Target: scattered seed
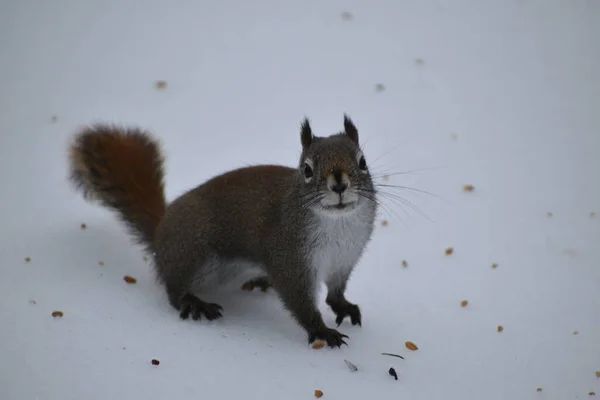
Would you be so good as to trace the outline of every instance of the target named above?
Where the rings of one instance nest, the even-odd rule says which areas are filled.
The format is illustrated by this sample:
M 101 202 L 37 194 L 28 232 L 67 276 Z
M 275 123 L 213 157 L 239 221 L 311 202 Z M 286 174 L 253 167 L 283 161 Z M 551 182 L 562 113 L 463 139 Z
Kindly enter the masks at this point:
M 451 134 L 451 138 L 453 141 L 457 141 L 458 137 L 457 134 Z
M 167 86 L 167 82 L 163 80 L 160 80 L 155 83 L 155 88 L 160 89 L 165 89 Z
M 160 361 L 156 359 L 152 359 L 151 361 L 152 365 L 157 366 L 160 364 Z
M 590 212 L 589 216 L 591 217 L 589 218 L 594 218 L 596 214 L 596 213 L 592 211 L 593 212 Z
M 375 91 L 378 92 L 383 92 L 385 90 L 385 86 L 383 84 L 379 83 L 375 85 Z
M 445 252 L 446 255 L 452 255 L 454 251 L 452 247 L 450 247 L 446 249 Z
M 548 212 L 546 213 L 547 217 L 553 217 L 553 213 L 552 212 Z
M 389 181 L 389 176 L 388 175 L 384 175 L 383 178 L 383 180 L 387 181 L 388 179 Z
M 102 261 L 100 261 L 98 262 L 99 266 L 104 266 L 104 262 Z
M 422 58 L 418 58 L 414 59 L 415 64 L 420 66 L 424 65 L 425 62 L 424 61 Z
M 413 342 L 409 341 L 406 341 L 405 344 L 406 348 L 412 351 L 414 351 L 418 350 L 417 344 L 416 346 Z
M 408 267 L 408 264 L 406 260 L 403 260 L 402 262 L 402 266 L 406 268 Z
M 388 224 L 389 224 L 387 220 L 384 220 L 381 222 L 382 226 L 388 226 Z
M 316 350 L 319 349 L 323 348 L 325 346 L 325 342 L 321 341 L 316 341 L 312 346 L 312 348 Z
M 123 277 L 124 281 L 129 284 L 134 284 L 138 281 L 136 279 L 130 276 L 127 275 Z
M 600 371 L 596 371 L 596 372 L 595 375 L 596 373 L 596 378 L 600 379 Z
M 84 230 L 87 228 L 87 225 L 84 223 L 81 224 L 81 229 Z
M 29 303 L 33 305 L 37 304 L 38 303 L 34 300 L 30 300 Z
M 492 269 L 497 269 L 498 265 L 497 263 L 493 263 L 491 266 Z
M 589 392 L 589 396 L 594 396 L 597 394 L 594 392 Z
M 31 258 L 30 257 L 26 257 L 25 260 L 25 262 L 29 263 L 30 261 L 31 263 Z
M 346 364 L 352 372 L 356 372 L 358 369 L 355 365 L 347 360 L 344 360 Z
M 51 120 L 53 123 L 57 121 L 58 117 L 55 115 L 51 117 Z
M 404 357 L 403 356 L 391 353 L 382 353 L 380 354 L 385 355 L 399 358 L 404 359 Z
M 148 262 L 148 257 L 144 256 L 143 259 L 144 262 Z
M 503 332 L 504 329 L 502 325 L 500 325 L 497 327 L 497 331 L 499 332 Z
M 573 335 L 577 335 L 580 333 L 578 332 L 580 331 L 576 330 L 574 332 L 573 330 Z
M 352 19 L 353 17 L 353 15 L 349 12 L 342 12 L 341 16 L 342 20 L 343 20 L 347 21 Z
M 320 390 L 315 390 L 314 392 L 314 396 L 317 398 L 321 398 L 323 396 L 323 392 Z
M 398 380 L 398 376 L 394 368 L 392 366 L 388 371 L 389 375 L 393 377 L 394 377 L 395 380 Z
M 461 307 L 466 307 L 468 304 L 468 300 L 465 300 L 461 301 Z
M 52 312 L 51 316 L 55 318 L 62 318 L 64 314 L 63 313 L 62 311 L 56 311 Z
M 536 392 L 541 392 L 542 390 L 542 388 L 540 387 L 536 389 L 538 391 Z
M 469 184 L 463 186 L 463 190 L 466 192 L 473 192 L 474 190 L 474 186 Z

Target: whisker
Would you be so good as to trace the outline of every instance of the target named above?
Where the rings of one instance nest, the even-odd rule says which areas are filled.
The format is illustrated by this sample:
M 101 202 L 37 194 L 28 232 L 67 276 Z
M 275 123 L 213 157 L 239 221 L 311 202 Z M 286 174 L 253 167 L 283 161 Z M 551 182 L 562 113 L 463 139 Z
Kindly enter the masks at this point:
M 408 174 L 425 171 L 443 168 L 442 166 L 436 166 L 432 167 L 429 167 L 398 172 L 392 173 L 384 173 L 386 172 L 371 174 L 371 178 L 376 179 L 381 177 L 390 176 L 395 176 Z
M 401 145 L 397 145 L 388 150 L 384 153 L 378 157 L 373 161 L 368 164 L 369 166 L 377 164 L 376 163 L 376 162 L 386 155 L 392 152 L 393 151 L 398 149 Z
M 420 193 L 428 195 L 439 199 L 447 202 L 449 201 L 440 196 L 424 190 L 405 186 L 400 185 L 380 184 L 378 183 L 373 185 L 376 187 L 381 187 L 411 191 Z
M 417 213 L 431 222 L 435 222 L 428 216 L 418 207 L 408 200 L 399 196 L 385 192 L 380 192 L 380 195 L 384 196 L 388 196 L 388 198 L 395 200 L 407 206 Z
M 357 190 L 358 195 L 369 200 L 373 202 L 380 207 L 390 214 L 396 217 L 406 226 L 406 224 L 402 217 L 397 213 L 390 207 L 382 202 L 381 200 L 377 198 L 375 192 L 366 190 Z

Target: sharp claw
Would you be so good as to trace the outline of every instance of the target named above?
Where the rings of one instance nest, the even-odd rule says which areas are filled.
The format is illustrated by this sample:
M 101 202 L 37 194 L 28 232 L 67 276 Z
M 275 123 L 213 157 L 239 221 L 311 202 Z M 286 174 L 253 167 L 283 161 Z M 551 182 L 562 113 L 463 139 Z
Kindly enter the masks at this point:
M 187 319 L 189 316 L 189 309 L 186 307 L 185 307 L 180 310 L 180 318 L 183 320 Z

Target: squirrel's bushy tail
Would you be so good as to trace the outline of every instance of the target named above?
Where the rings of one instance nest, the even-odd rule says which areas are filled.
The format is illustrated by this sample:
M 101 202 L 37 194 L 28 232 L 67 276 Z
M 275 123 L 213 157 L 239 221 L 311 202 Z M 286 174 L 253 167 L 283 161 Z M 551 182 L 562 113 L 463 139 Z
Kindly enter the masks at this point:
M 147 250 L 152 251 L 155 231 L 165 212 L 166 204 L 163 179 L 163 159 L 159 144 L 148 133 L 136 128 L 125 128 L 101 124 L 97 124 L 86 128 L 76 134 L 70 149 L 69 159 L 70 163 L 70 178 L 76 188 L 82 191 L 87 200 L 99 200 L 101 204 L 117 212 L 137 241 L 146 246 Z

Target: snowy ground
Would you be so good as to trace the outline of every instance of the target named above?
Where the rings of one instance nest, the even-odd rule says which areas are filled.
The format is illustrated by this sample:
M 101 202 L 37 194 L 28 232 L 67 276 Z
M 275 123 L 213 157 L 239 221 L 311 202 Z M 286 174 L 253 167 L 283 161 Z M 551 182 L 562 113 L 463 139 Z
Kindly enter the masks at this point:
M 600 266 L 600 182 L 596 176 L 600 166 L 600 3 L 591 0 L 427 1 L 245 1 L 205 2 L 23 0 L 0 3 L 0 178 L 2 183 L 0 245 L 0 396 L 1 400 L 58 399 L 312 399 L 315 388 L 323 391 L 325 399 L 583 399 L 600 390 Z M 306 114 L 319 136 L 340 130 L 344 111 L 356 121 L 372 168 L 379 173 L 425 170 L 391 177 L 388 182 L 429 191 L 438 197 L 407 191 L 398 192 L 422 213 L 387 198 L 372 242 L 349 286 L 349 298 L 362 306 L 364 321 L 362 329 L 345 324 L 339 329 L 350 336 L 348 348 L 314 350 L 273 294 L 236 292 L 220 295 L 226 318 L 213 323 L 182 322 L 170 307 L 142 255 L 110 212 L 85 203 L 66 181 L 66 147 L 76 128 L 93 121 L 110 121 L 150 128 L 162 140 L 167 156 L 168 199 L 220 172 L 246 164 L 272 162 L 295 165 L 299 151 L 299 124 Z M 344 358 L 359 366 L 359 372 L 349 372 Z M 391 365 L 400 374 L 397 382 L 387 374 Z M 405 360 L 380 355 L 383 351 L 402 354 Z M 122 281 L 125 274 L 138 278 L 134 286 Z M 327 323 L 333 324 L 333 314 L 322 304 Z M 404 342 L 413 341 L 420 349 L 411 353 Z M 159 79 L 168 83 L 161 91 L 154 86 Z M 463 192 L 464 184 L 474 184 L 474 192 Z M 50 316 L 60 309 L 63 319 Z

